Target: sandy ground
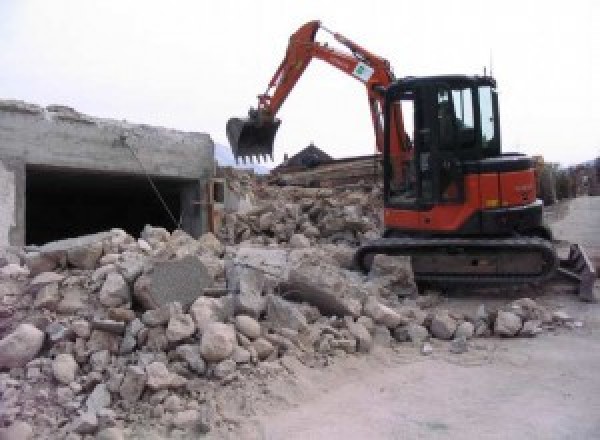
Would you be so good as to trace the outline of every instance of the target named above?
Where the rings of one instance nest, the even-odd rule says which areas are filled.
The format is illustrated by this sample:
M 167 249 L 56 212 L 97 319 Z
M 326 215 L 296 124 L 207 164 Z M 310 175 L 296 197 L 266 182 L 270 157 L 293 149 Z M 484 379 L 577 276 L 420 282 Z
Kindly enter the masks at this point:
M 396 350 L 380 349 L 368 357 L 349 356 L 324 369 L 311 369 L 297 364 L 294 374 L 267 384 L 268 399 L 256 403 L 256 416 L 245 421 L 231 433 L 230 438 L 285 439 L 523 439 L 600 439 L 600 305 L 579 302 L 573 295 L 549 293 L 535 299 L 553 309 L 561 308 L 585 323 L 582 328 L 570 330 L 564 328 L 542 334 L 534 339 L 478 339 L 473 341 L 468 353 L 457 355 L 449 353 L 447 343 L 435 340 L 433 356 L 421 356 L 416 349 L 405 344 Z M 582 198 L 574 201 L 555 218 L 554 228 L 559 238 L 573 239 L 594 248 L 598 245 L 600 222 L 600 198 Z M 492 307 L 507 301 L 494 297 L 465 296 L 449 298 L 445 306 L 452 310 L 474 311 L 481 302 Z

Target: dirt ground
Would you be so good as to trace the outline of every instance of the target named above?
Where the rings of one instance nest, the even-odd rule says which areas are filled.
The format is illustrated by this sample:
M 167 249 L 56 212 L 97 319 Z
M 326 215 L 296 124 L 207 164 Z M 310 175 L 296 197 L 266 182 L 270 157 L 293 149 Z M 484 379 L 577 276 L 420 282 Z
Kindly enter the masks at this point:
M 433 341 L 434 353 L 429 356 L 421 356 L 417 349 L 405 344 L 396 350 L 379 349 L 370 356 L 348 356 L 325 368 L 312 369 L 298 364 L 293 367 L 294 374 L 266 382 L 266 399 L 257 399 L 253 417 L 243 419 L 229 435 L 215 432 L 214 437 L 273 439 L 462 439 L 469 438 L 492 439 L 600 439 L 600 305 L 579 302 L 573 295 L 550 292 L 535 299 L 553 309 L 562 309 L 583 323 L 583 327 L 546 332 L 533 339 L 475 339 L 468 352 L 460 355 L 450 353 L 446 342 Z M 598 247 L 600 223 L 600 198 L 585 197 L 559 207 L 549 215 L 558 238 L 575 239 L 592 248 Z M 466 296 L 449 298 L 444 306 L 452 310 L 474 311 L 482 302 L 491 307 L 507 302 L 496 297 Z M 600 284 L 596 283 L 596 294 L 600 294 Z

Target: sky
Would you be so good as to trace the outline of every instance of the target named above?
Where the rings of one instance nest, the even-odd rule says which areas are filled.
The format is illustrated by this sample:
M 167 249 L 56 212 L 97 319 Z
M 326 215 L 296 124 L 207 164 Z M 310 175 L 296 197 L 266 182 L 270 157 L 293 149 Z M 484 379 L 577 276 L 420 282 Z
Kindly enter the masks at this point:
M 482 75 L 484 66 L 491 67 L 499 88 L 503 150 L 543 155 L 547 161 L 575 164 L 600 155 L 600 2 L 594 0 L 500 1 L 469 1 L 399 0 L 393 1 L 255 0 L 251 1 L 53 0 L 0 0 L 0 98 L 17 99 L 44 105 L 64 104 L 90 115 L 209 133 L 216 142 L 226 144 L 225 125 L 230 116 L 245 116 L 249 107 L 254 106 L 284 55 L 289 36 L 304 23 L 315 19 L 391 62 L 397 77 L 457 73 Z M 284 153 L 294 154 L 312 142 L 335 158 L 373 153 L 374 137 L 363 84 L 317 59 L 312 62 L 278 113 L 282 121 L 275 143 L 275 164 L 281 161 Z M 322 32 L 316 36 L 320 41 L 332 41 Z

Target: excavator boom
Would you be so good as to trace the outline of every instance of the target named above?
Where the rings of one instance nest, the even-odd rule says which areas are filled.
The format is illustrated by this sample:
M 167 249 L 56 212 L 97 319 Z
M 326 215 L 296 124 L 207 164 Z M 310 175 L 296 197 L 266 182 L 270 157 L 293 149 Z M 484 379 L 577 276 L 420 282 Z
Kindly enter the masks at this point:
M 360 81 L 365 85 L 375 132 L 376 147 L 380 153 L 383 149 L 383 126 L 381 125 L 384 100 L 382 92 L 394 79 L 389 62 L 385 59 L 379 57 L 338 33 L 333 32 L 321 25 L 320 21 L 312 21 L 303 25 L 291 36 L 285 56 L 271 79 L 265 92 L 258 96 L 258 106 L 249 110 L 247 119 L 235 117 L 228 120 L 226 128 L 227 136 L 235 158 L 244 160 L 272 158 L 274 139 L 281 122 L 276 116 L 283 103 L 313 58 L 322 60 Z M 316 35 L 319 30 L 327 32 L 347 50 L 342 51 L 315 40 Z M 403 133 L 402 118 L 399 110 L 395 110 L 398 114 L 393 117 L 392 130 L 396 130 L 397 134 Z M 392 154 L 402 151 L 399 144 L 405 137 L 399 135 L 393 137 Z

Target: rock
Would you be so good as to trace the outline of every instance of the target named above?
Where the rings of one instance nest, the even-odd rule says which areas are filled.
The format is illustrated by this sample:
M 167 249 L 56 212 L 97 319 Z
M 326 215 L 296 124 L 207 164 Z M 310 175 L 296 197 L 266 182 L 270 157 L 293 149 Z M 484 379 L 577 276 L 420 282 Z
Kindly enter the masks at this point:
M 213 254 L 214 256 L 219 257 L 224 254 L 224 247 L 221 243 L 215 236 L 215 235 L 210 232 L 204 234 L 197 240 L 202 250 Z
M 125 376 L 120 386 L 119 391 L 121 398 L 129 402 L 134 402 L 139 400 L 146 385 L 147 377 L 145 370 L 138 366 L 130 366 L 127 367 Z
M 34 303 L 34 307 L 40 309 L 44 308 L 50 310 L 55 310 L 57 306 L 61 299 L 58 288 L 58 283 L 51 283 L 42 287 L 37 293 L 35 297 Z
M 566 312 L 562 311 L 554 311 L 552 314 L 552 320 L 560 324 L 564 324 L 568 322 L 573 322 L 574 318 L 568 315 Z
M 73 426 L 74 432 L 81 434 L 92 434 L 97 431 L 98 425 L 98 421 L 95 412 L 88 411 L 80 415 L 80 416 L 75 422 Z
M 170 317 L 166 331 L 166 337 L 169 342 L 177 342 L 187 338 L 193 335 L 196 329 L 194 321 L 191 315 L 183 313 L 180 303 L 172 303 L 170 309 Z
M 43 272 L 52 272 L 57 266 L 57 262 L 54 260 L 45 256 L 38 252 L 27 252 L 24 259 L 25 265 L 29 268 L 30 272 L 30 276 L 35 276 Z
M 363 325 L 369 332 L 373 331 L 375 324 L 372 318 L 367 316 L 361 315 L 356 320 L 356 322 Z
M 118 335 L 122 335 L 125 330 L 125 324 L 124 322 L 107 319 L 94 319 L 91 324 L 91 328 L 93 329 L 111 333 Z
M 191 409 L 179 412 L 173 416 L 171 423 L 173 427 L 197 433 L 202 434 L 209 432 L 210 426 L 202 415 L 198 410 Z
M 260 360 L 264 360 L 268 358 L 275 350 L 275 348 L 269 341 L 264 338 L 259 338 L 252 342 L 252 346 L 256 352 L 257 355 Z
M 67 385 L 75 380 L 75 377 L 78 366 L 77 362 L 75 360 L 71 354 L 61 353 L 63 354 L 58 354 L 52 362 L 52 370 L 54 378 L 60 383 Z
M 472 323 L 467 321 L 463 321 L 457 326 L 454 337 L 457 338 L 463 337 L 466 339 L 470 339 L 473 337 L 475 328 L 473 324 Z
M 100 409 L 109 407 L 111 403 L 111 397 L 110 393 L 107 388 L 106 384 L 102 383 L 98 383 L 95 387 L 93 391 L 89 395 L 86 400 L 86 406 L 89 412 L 97 413 Z
M 421 347 L 421 354 L 426 356 L 431 354 L 433 353 L 433 349 L 432 345 L 428 342 L 424 342 Z
M 351 335 L 357 340 L 357 348 L 359 352 L 367 353 L 371 350 L 373 343 L 372 337 L 367 329 L 360 323 L 354 322 L 352 317 L 349 316 L 344 318 L 346 326 Z
M 369 273 L 369 278 L 376 280 L 383 284 L 385 287 L 394 289 L 395 293 L 401 296 L 414 295 L 417 291 L 412 269 L 411 258 L 406 256 L 393 256 L 381 254 L 377 254 L 374 258 Z
M 168 304 L 158 308 L 145 311 L 141 316 L 141 320 L 146 326 L 153 327 L 165 325 L 168 323 L 170 316 L 170 311 Z
M 172 373 L 170 373 L 164 363 L 160 362 L 151 362 L 146 368 L 147 379 L 146 386 L 150 389 L 154 391 L 165 389 L 168 389 L 172 385 L 173 377 Z
M 67 261 L 73 266 L 80 269 L 86 269 L 90 270 L 95 268 L 99 260 L 103 253 L 103 247 L 102 242 L 98 241 L 84 246 L 71 248 L 67 250 Z
M 276 326 L 281 327 L 286 327 L 298 331 L 305 329 L 308 325 L 305 317 L 295 304 L 282 298 L 281 298 L 269 293 L 267 296 L 267 319 Z
M 500 336 L 511 337 L 516 335 L 521 329 L 521 318 L 515 314 L 511 312 L 502 311 L 498 311 L 496 319 L 494 326 L 494 333 Z
M 145 345 L 148 350 L 157 352 L 161 352 L 166 350 L 168 346 L 168 342 L 165 329 L 162 327 L 153 327 L 148 329 L 147 334 Z M 138 335 L 142 333 L 141 330 Z
M 56 307 L 56 311 L 62 314 L 74 314 L 78 312 L 87 308 L 85 301 L 87 297 L 83 289 L 77 286 L 65 288 L 62 292 L 62 300 L 58 303 Z
M 165 399 L 163 403 L 164 407 L 165 410 L 169 412 L 177 412 L 182 410 L 184 406 L 184 401 L 178 396 L 174 394 L 171 394 Z
M 71 323 L 71 329 L 77 337 L 81 338 L 86 339 L 90 336 L 91 332 L 91 326 L 89 322 L 81 319 L 82 320 L 76 320 Z
M 457 327 L 457 323 L 446 311 L 442 311 L 435 314 L 434 315 L 431 321 L 430 329 L 432 336 L 439 339 L 448 340 L 452 339 Z
M 453 339 L 450 344 L 449 351 L 452 353 L 457 354 L 461 354 L 467 352 L 468 350 L 467 338 L 464 336 L 458 336 Z
M 155 264 L 152 273 L 140 276 L 135 283 L 134 295 L 144 308 L 149 309 L 157 308 L 171 302 L 178 302 L 186 307 L 196 300 L 202 293 L 202 288 L 214 286 L 214 279 L 197 256 L 189 255 L 177 260 L 161 261 Z
M 13 422 L 9 427 L 0 428 L 0 440 L 33 440 L 34 436 L 33 430 L 29 424 L 25 422 L 17 420 Z
M 430 337 L 428 330 L 424 326 L 411 323 L 405 326 L 401 326 L 394 329 L 393 334 L 394 338 L 399 342 L 411 342 L 416 345 L 419 346 Z
M 210 362 L 218 362 L 225 359 L 231 355 L 236 344 L 236 338 L 234 326 L 215 322 L 208 324 L 205 328 L 201 338 L 200 351 L 203 359 Z
M 202 334 L 208 325 L 214 322 L 221 322 L 229 315 L 229 311 L 227 310 L 221 298 L 199 297 L 192 305 L 189 312 L 200 334 Z
M 133 310 L 122 307 L 113 308 L 109 309 L 108 314 L 109 318 L 112 320 L 127 323 L 136 319 L 136 315 Z
M 231 359 L 225 359 L 214 366 L 213 372 L 214 376 L 218 379 L 223 379 L 233 373 L 236 369 L 236 364 L 235 360 Z
M 92 353 L 88 361 L 92 370 L 93 371 L 103 372 L 107 368 L 111 361 L 111 356 L 108 350 L 103 350 Z
M 377 345 L 384 347 L 389 347 L 391 344 L 391 335 L 390 331 L 386 326 L 382 325 L 376 325 L 374 329 L 373 336 L 373 342 Z
M 139 256 L 137 257 L 133 257 L 127 258 L 122 261 L 120 261 L 116 264 L 116 268 L 126 281 L 126 282 L 130 284 L 135 282 L 139 276 L 143 273 L 144 269 L 144 257 Z
M 253 318 L 249 316 L 245 315 L 238 315 L 235 319 L 235 323 L 236 329 L 250 339 L 253 340 L 257 338 L 261 335 L 261 327 L 259 323 Z
M 35 327 L 29 324 L 24 323 L 18 325 L 14 331 L 0 340 L 0 368 L 6 368 L 23 367 L 31 360 L 37 356 L 44 342 L 44 333 Z
M 109 408 L 102 408 L 97 412 L 98 424 L 99 429 L 111 428 L 116 426 L 116 412 Z M 118 392 L 118 389 L 115 391 Z M 110 386 L 109 389 L 110 391 Z
M 114 354 L 118 354 L 120 342 L 120 337 L 115 334 L 99 330 L 93 330 L 87 342 L 87 349 L 92 353 L 97 351 L 106 350 Z
M 402 316 L 390 308 L 380 303 L 373 297 L 369 297 L 364 306 L 364 314 L 372 318 L 375 323 L 384 325 L 389 328 L 394 329 L 403 322 Z
M 290 267 L 288 278 L 282 285 L 286 298 L 300 303 L 305 302 L 317 307 L 322 315 L 329 316 L 349 316 L 358 317 L 361 313 L 363 301 L 369 296 L 369 292 L 364 288 L 364 283 L 359 279 L 357 274 L 342 270 L 336 266 L 322 261 L 312 262 L 311 261 Z
M 65 279 L 64 275 L 53 272 L 42 272 L 35 276 L 30 282 L 28 287 L 28 291 L 32 292 L 36 292 L 42 287 L 48 284 L 55 283 L 59 283 Z
M 539 320 L 529 320 L 524 322 L 523 326 L 519 334 L 520 336 L 529 337 L 534 337 L 538 335 L 538 334 L 542 332 L 541 321 Z
M 246 363 L 250 362 L 252 358 L 249 350 L 246 349 L 237 345 L 236 345 L 232 354 L 232 359 L 238 364 Z
M 18 264 L 14 263 L 10 263 L 6 265 L 1 267 L 0 268 L 0 279 L 6 279 L 25 280 L 29 276 L 30 272 L 27 267 L 22 267 Z
M 149 242 L 153 242 L 154 241 L 158 242 L 163 241 L 161 242 L 166 242 L 170 239 L 171 235 L 165 228 L 159 227 L 154 227 L 150 225 L 145 225 L 140 235 L 140 237 Z
M 129 288 L 123 276 L 117 273 L 109 273 L 106 277 L 106 279 L 99 293 L 99 299 L 102 304 L 107 307 L 116 307 L 130 302 L 131 298 Z
M 289 242 L 290 246 L 294 248 L 306 248 L 311 246 L 310 241 L 307 237 L 302 234 L 293 234 L 290 239 Z
M 259 219 L 259 226 L 260 230 L 264 232 L 268 232 L 273 228 L 274 220 L 274 213 L 272 212 L 267 212 L 263 214 L 262 214 Z
M 124 440 L 125 437 L 121 428 L 115 427 L 109 427 L 99 431 L 96 436 L 96 440 Z
M 190 370 L 200 375 L 204 374 L 206 369 L 206 365 L 201 355 L 200 350 L 200 345 L 195 345 L 188 344 L 186 345 L 181 345 L 176 348 L 176 352 L 187 364 Z
M 48 324 L 44 330 L 48 338 L 53 344 L 70 339 L 73 335 L 70 330 L 70 329 L 61 323 L 56 321 Z
M 487 322 L 485 321 L 477 321 L 475 325 L 474 336 L 479 337 L 491 336 L 491 331 L 489 326 Z

